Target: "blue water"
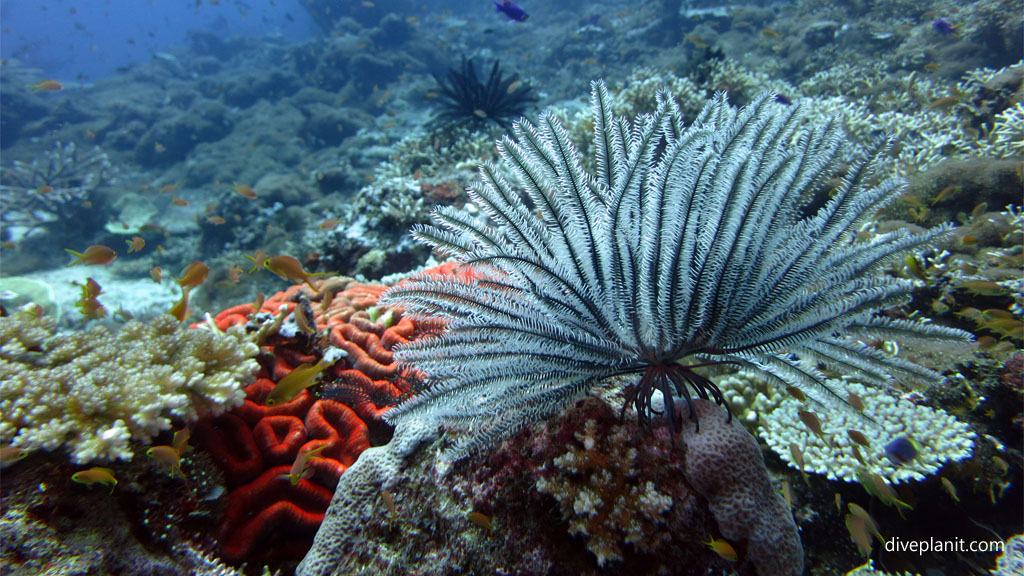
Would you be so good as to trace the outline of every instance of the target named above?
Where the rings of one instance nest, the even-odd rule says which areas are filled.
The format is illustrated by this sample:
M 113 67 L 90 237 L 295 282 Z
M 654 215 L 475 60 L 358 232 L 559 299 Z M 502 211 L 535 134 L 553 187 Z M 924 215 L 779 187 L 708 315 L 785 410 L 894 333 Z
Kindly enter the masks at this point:
M 316 32 L 316 26 L 297 0 L 254 0 L 250 2 L 226 0 L 213 4 L 208 0 L 5 0 L 2 4 L 2 39 L 0 53 L 4 59 L 18 59 L 26 66 L 42 69 L 44 76 L 64 81 L 89 81 L 112 74 L 119 68 L 150 59 L 153 55 L 187 43 L 189 32 L 199 30 L 213 31 L 222 35 L 277 35 L 289 40 L 301 40 Z

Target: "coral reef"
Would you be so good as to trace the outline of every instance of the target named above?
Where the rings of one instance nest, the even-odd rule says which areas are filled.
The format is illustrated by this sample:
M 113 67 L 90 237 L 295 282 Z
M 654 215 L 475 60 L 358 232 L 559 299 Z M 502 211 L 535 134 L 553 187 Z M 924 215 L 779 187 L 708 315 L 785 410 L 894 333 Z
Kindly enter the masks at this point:
M 800 545 L 787 506 L 768 481 L 756 442 L 717 407 L 701 421 L 711 428 L 698 452 L 685 445 L 671 446 L 665 422 L 655 422 L 653 433 L 660 443 L 641 442 L 647 433 L 634 422 L 620 423 L 611 406 L 601 398 L 589 397 L 554 419 L 536 424 L 502 443 L 486 459 L 438 467 L 436 457 L 442 441 L 402 457 L 396 443 L 368 450 L 342 478 L 329 515 L 314 550 L 300 565 L 298 575 L 355 573 L 402 574 L 412 570 L 428 576 L 454 572 L 571 575 L 581 574 L 674 573 L 683 565 L 693 574 L 726 569 L 741 575 L 799 573 Z M 725 530 L 744 532 L 731 541 L 740 553 L 739 562 L 731 563 L 703 545 L 713 536 L 725 535 Z M 741 511 L 724 505 L 731 497 L 754 497 L 759 506 L 743 506 Z M 694 492 L 694 484 L 702 485 L 719 504 L 717 520 L 707 499 Z M 395 440 L 422 439 L 427 432 L 398 429 Z M 762 528 L 759 533 L 737 526 L 746 523 Z M 734 475 L 744 475 L 743 482 L 734 482 Z M 772 541 L 780 546 L 766 551 Z
M 708 500 L 708 505 L 723 536 L 732 541 L 746 541 L 747 554 L 760 574 L 797 576 L 803 573 L 803 551 L 796 525 L 785 499 L 771 486 L 758 443 L 739 423 L 731 421 L 722 410 L 707 400 L 693 400 L 692 412 L 677 406 L 682 416 L 682 435 L 686 445 L 686 475 L 693 488 Z
M 93 193 L 114 180 L 114 169 L 107 155 L 97 147 L 87 152 L 80 151 L 77 143 L 57 141 L 44 155 L 30 162 L 15 161 L 0 173 L 0 222 L 4 227 L 3 235 L 5 240 L 23 236 L 42 226 L 51 227 L 58 230 L 88 219 L 90 203 L 101 201 Z
M 301 556 L 309 547 L 339 477 L 370 444 L 366 426 L 348 406 L 329 400 L 314 400 L 305 389 L 292 401 L 272 407 L 265 406 L 264 402 L 274 385 L 272 381 L 262 378 L 247 387 L 245 404 L 232 412 L 200 422 L 196 429 L 196 442 L 210 451 L 215 463 L 223 470 L 229 489 L 228 504 L 219 528 L 218 543 L 221 556 L 229 561 L 258 560 L 268 562 Z M 308 462 L 309 471 L 294 483 L 288 478 L 293 463 L 300 453 L 318 450 L 317 456 Z M 272 547 L 265 546 L 273 533 L 287 534 Z
M 66 449 L 74 463 L 132 459 L 131 440 L 146 442 L 171 427 L 172 420 L 192 422 L 201 414 L 218 414 L 242 403 L 244 396 L 241 387 L 249 382 L 258 365 L 253 359 L 258 349 L 241 330 L 188 330 L 167 314 L 146 324 L 132 320 L 114 334 L 102 326 L 54 338 L 51 320 L 32 307 L 0 319 L 0 404 L 0 441 L 29 451 Z
M 821 418 L 824 437 L 817 435 L 801 422 L 799 411 L 808 409 L 808 404 L 786 394 L 771 390 L 769 385 L 749 373 L 722 379 L 724 393 L 743 420 L 747 408 L 756 413 L 757 432 L 775 453 L 794 468 L 800 468 L 792 459 L 791 443 L 800 448 L 806 472 L 824 475 L 831 480 L 857 481 L 857 471 L 865 469 L 882 476 L 893 484 L 923 479 L 936 473 L 945 463 L 963 460 L 971 455 L 975 437 L 969 426 L 941 409 L 926 406 L 915 396 L 849 381 L 836 385 L 858 396 L 864 403 L 864 415 L 839 406 L 815 407 Z M 912 437 L 922 448 L 917 458 L 901 465 L 895 464 L 886 457 L 884 446 L 899 436 Z M 852 449 L 855 445 L 847 430 L 860 431 L 870 443 L 869 447 L 859 446 L 857 455 Z M 756 400 L 739 400 L 739 396 L 752 393 L 757 396 Z
M 196 443 L 208 450 L 225 476 L 229 492 L 227 507 L 219 529 L 219 550 L 222 557 L 234 562 L 260 560 L 268 563 L 300 558 L 308 549 L 341 476 L 371 444 L 373 436 L 381 444 L 391 436 L 380 415 L 410 391 L 410 383 L 393 361 L 391 348 L 416 336 L 418 326 L 398 310 L 375 305 L 385 286 L 357 283 L 340 277 L 318 281 L 316 293 L 306 285 L 296 285 L 264 300 L 259 310 L 252 304 L 233 306 L 209 320 L 221 330 L 246 330 L 256 334 L 262 349 L 257 380 L 245 388 L 246 401 L 228 413 L 201 421 L 196 431 Z M 301 364 L 314 364 L 326 358 L 334 363 L 323 373 L 316 398 L 306 389 L 284 403 L 267 406 L 267 398 L 278 383 Z M 299 454 L 315 452 L 305 473 L 291 469 Z M 287 534 L 272 547 L 265 545 L 274 534 Z M 293 482 L 287 475 L 297 474 Z

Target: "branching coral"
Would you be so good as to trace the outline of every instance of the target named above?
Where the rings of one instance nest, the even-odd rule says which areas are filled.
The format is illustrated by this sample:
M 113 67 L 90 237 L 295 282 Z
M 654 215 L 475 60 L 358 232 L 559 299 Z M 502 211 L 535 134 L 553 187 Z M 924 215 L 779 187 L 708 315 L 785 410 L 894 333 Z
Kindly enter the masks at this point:
M 97 147 L 87 154 L 81 153 L 73 141 L 65 144 L 58 141 L 44 157 L 28 163 L 16 161 L 8 168 L 3 170 L 0 180 L 0 223 L 6 226 L 19 226 L 27 232 L 41 225 L 57 222 L 65 222 L 88 200 L 90 194 L 113 179 L 113 168 L 107 156 Z
M 66 448 L 75 463 L 132 459 L 131 440 L 147 442 L 155 435 L 170 428 L 173 419 L 192 421 L 201 413 L 217 414 L 242 403 L 245 395 L 240 386 L 248 383 L 255 371 L 257 347 L 237 328 L 223 333 L 208 329 L 187 330 L 168 314 L 147 323 L 129 321 L 116 335 L 101 326 L 55 339 L 49 319 L 22 309 L 12 316 L 0 318 L 0 414 L 0 441 L 28 450 Z

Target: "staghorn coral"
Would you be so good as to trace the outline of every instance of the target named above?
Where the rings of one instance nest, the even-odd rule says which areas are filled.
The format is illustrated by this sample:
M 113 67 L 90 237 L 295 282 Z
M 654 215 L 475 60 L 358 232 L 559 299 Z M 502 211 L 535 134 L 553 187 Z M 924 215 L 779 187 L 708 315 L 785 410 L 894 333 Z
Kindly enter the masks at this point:
M 258 350 L 239 328 L 225 332 L 187 329 L 167 314 L 146 324 L 136 321 L 126 323 L 116 335 L 103 327 L 94 327 L 86 331 L 55 337 L 49 318 L 22 309 L 11 316 L 0 318 L 0 379 L 5 383 L 0 391 L 0 441 L 28 450 L 65 448 L 75 463 L 132 459 L 131 440 L 146 442 L 170 427 L 173 419 L 193 421 L 201 414 L 218 414 L 244 401 L 241 386 L 249 382 L 257 366 L 252 359 Z

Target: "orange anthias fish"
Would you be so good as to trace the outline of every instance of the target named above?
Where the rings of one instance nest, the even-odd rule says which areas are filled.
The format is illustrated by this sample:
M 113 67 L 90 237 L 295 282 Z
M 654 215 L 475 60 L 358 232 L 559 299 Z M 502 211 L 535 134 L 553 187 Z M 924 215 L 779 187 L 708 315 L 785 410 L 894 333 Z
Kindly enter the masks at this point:
M 138 236 L 134 236 L 131 240 L 126 240 L 126 242 L 129 246 L 128 253 L 138 252 L 142 250 L 145 246 L 145 241 L 142 237 Z
M 66 267 L 71 267 L 81 263 L 88 265 L 105 265 L 109 264 L 116 259 L 117 255 L 115 251 L 109 247 L 104 245 L 91 245 L 82 253 L 76 252 L 66 248 L 65 251 L 78 258 Z
M 153 459 L 162 467 L 169 471 L 169 476 L 173 479 L 176 475 L 182 478 L 186 478 L 180 467 L 180 452 L 172 446 L 162 445 L 150 447 L 146 452 L 147 456 Z
M 60 91 L 64 88 L 62 84 L 54 80 L 45 80 L 39 83 L 27 86 L 34 92 L 53 92 Z
M 257 199 L 258 196 L 252 187 L 244 185 L 235 184 L 231 187 L 244 197 L 248 199 Z
M 738 555 L 734 548 L 726 541 L 722 539 L 716 539 L 712 537 L 705 544 L 714 552 L 723 558 L 731 562 L 736 562 L 738 559 Z
M 107 316 L 107 311 L 103 305 L 97 301 L 97 297 L 102 294 L 102 288 L 93 278 L 87 278 L 86 283 L 81 286 L 82 292 L 81 298 L 76 302 L 76 306 L 84 316 L 95 319 L 102 318 Z
M 189 289 L 184 289 L 180 300 L 172 306 L 173 307 L 167 312 L 180 322 L 183 322 L 189 315 Z
M 258 270 L 269 257 L 269 255 L 264 252 L 260 250 L 256 250 L 253 255 L 244 255 L 245 258 L 252 260 L 254 264 L 253 267 L 248 270 L 250 274 Z
M 210 271 L 210 267 L 201 261 L 195 261 L 183 270 L 183 277 L 176 279 L 180 286 L 187 289 L 194 288 L 205 282 L 208 277 Z
M 80 471 L 72 474 L 71 479 L 73 482 L 84 484 L 90 487 L 95 484 L 100 484 L 106 486 L 110 485 L 110 493 L 112 493 L 118 482 L 114 475 L 113 470 L 108 468 L 94 467 L 87 470 Z
M 308 273 L 303 268 L 301 262 L 292 256 L 284 255 L 279 255 L 266 259 L 263 266 L 273 273 L 286 280 L 290 280 L 299 283 L 306 283 L 312 290 L 317 290 L 308 279 L 314 276 L 323 276 L 327 273 Z

